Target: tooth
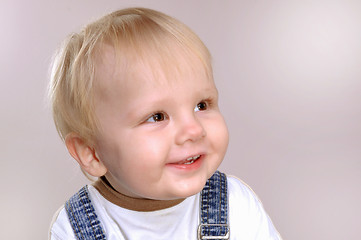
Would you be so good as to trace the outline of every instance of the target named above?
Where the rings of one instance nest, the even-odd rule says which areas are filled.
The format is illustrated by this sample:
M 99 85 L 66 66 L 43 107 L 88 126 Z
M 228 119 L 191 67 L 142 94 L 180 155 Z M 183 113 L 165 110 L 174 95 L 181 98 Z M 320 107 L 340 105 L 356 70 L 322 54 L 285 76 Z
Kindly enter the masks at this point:
M 183 164 L 189 165 L 193 163 L 194 161 L 193 159 L 192 161 L 186 162 Z
M 201 155 L 197 155 L 197 156 L 187 158 L 186 160 L 189 161 L 198 159 L 200 156 Z

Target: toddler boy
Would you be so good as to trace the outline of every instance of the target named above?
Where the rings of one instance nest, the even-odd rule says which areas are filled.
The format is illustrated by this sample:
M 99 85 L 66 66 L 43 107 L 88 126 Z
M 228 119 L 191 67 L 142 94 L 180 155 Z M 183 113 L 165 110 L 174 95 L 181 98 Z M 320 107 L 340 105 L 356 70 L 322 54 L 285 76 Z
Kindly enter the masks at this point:
M 281 239 L 259 201 L 251 190 L 238 179 L 224 175 L 216 170 L 224 158 L 228 143 L 228 130 L 218 107 L 218 94 L 213 79 L 210 54 L 200 39 L 185 25 L 166 15 L 150 9 L 132 8 L 114 12 L 88 25 L 78 34 L 72 34 L 59 52 L 54 64 L 51 88 L 51 96 L 55 124 L 71 155 L 86 173 L 98 178 L 96 182 L 80 190 L 55 215 L 50 232 L 50 239 L 208 239 L 277 239 Z

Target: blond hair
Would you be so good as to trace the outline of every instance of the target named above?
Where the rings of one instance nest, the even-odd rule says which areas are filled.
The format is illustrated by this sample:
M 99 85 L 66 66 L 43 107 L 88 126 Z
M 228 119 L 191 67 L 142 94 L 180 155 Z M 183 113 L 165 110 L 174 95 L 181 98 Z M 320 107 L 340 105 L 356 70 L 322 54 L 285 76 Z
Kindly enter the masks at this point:
M 164 65 L 169 63 L 170 58 L 175 58 L 167 42 L 172 41 L 186 54 L 195 56 L 203 63 L 207 75 L 212 78 L 211 58 L 208 50 L 201 40 L 186 26 L 174 18 L 154 10 L 141 8 L 128 8 L 111 13 L 88 25 L 79 33 L 71 34 L 64 43 L 55 56 L 53 66 L 50 86 L 49 90 L 54 120 L 59 135 L 64 141 L 67 134 L 74 132 L 90 144 L 94 139 L 98 126 L 94 111 L 94 83 L 96 68 L 95 59 L 101 52 L 101 44 L 110 44 L 117 50 L 118 54 L 128 56 L 135 55 L 141 58 L 149 58 L 149 48 L 153 48 L 151 55 L 163 59 Z

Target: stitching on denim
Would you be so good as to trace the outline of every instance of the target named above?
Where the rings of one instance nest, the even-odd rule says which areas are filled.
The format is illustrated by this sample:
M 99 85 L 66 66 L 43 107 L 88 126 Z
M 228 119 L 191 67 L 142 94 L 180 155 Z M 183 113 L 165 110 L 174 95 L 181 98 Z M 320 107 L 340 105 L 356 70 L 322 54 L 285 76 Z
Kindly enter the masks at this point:
M 79 238 L 84 239 L 84 238 L 83 234 L 79 231 L 80 228 L 79 223 L 76 218 L 74 212 L 72 205 L 72 204 L 69 203 L 69 200 L 66 204 L 66 209 L 68 214 L 71 214 L 72 218 L 70 221 L 71 225 L 72 228 L 77 238 Z M 79 236 L 79 232 L 80 234 L 82 236 Z M 74 223 L 75 221 L 75 225 Z
M 210 193 L 209 189 L 210 191 L 210 187 L 211 183 L 210 185 L 211 180 L 210 180 L 207 190 L 208 192 L 207 197 L 207 201 L 205 205 L 205 206 L 207 210 L 207 217 L 206 221 L 208 221 L 205 223 L 209 223 L 209 218 L 210 220 L 209 215 L 209 210 L 210 206 L 209 205 L 210 197 Z M 210 229 L 207 229 L 207 235 L 210 235 Z
M 203 236 L 224 236 L 229 233 L 228 216 L 228 204 L 227 183 L 227 179 L 225 174 L 216 171 L 214 174 L 207 182 L 201 193 L 200 210 L 200 216 L 201 222 L 199 228 L 199 233 Z
M 86 205 L 86 203 L 84 203 L 84 199 L 80 196 L 80 198 L 79 199 L 83 205 L 83 207 L 85 210 L 86 215 L 89 221 L 89 222 L 94 234 L 94 237 L 98 240 L 97 234 L 95 228 L 96 224 L 96 220 L 94 225 L 93 220 L 92 218 L 94 218 L 94 215 L 93 217 L 89 216 L 89 212 L 88 212 L 89 210 L 91 214 L 93 209 L 93 207 L 91 204 L 88 208 Z M 89 197 L 86 191 L 81 192 L 84 194 L 87 199 L 89 199 Z M 80 195 L 80 193 L 78 194 Z
M 220 177 L 219 186 L 220 189 L 219 194 L 219 202 L 218 207 L 219 211 L 218 212 L 218 216 L 220 223 L 223 223 L 222 218 L 222 203 L 223 205 L 222 199 L 223 201 L 222 196 L 222 177 L 219 173 Z
M 104 232 L 98 219 L 94 208 L 89 197 L 87 186 L 86 186 L 81 189 L 69 199 L 66 203 L 66 209 L 70 223 L 76 236 L 77 240 L 99 240 L 106 239 Z

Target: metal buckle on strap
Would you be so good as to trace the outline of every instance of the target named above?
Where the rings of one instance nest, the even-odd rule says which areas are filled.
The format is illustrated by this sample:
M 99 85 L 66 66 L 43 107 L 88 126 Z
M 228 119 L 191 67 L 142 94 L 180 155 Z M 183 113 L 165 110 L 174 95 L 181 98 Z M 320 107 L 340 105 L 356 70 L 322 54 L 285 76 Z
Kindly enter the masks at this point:
M 198 227 L 198 240 L 213 239 L 229 239 L 229 236 L 230 228 L 228 224 L 200 224 Z M 203 236 L 202 233 L 202 228 L 207 226 L 212 227 L 226 227 L 227 231 L 225 235 L 221 236 Z

